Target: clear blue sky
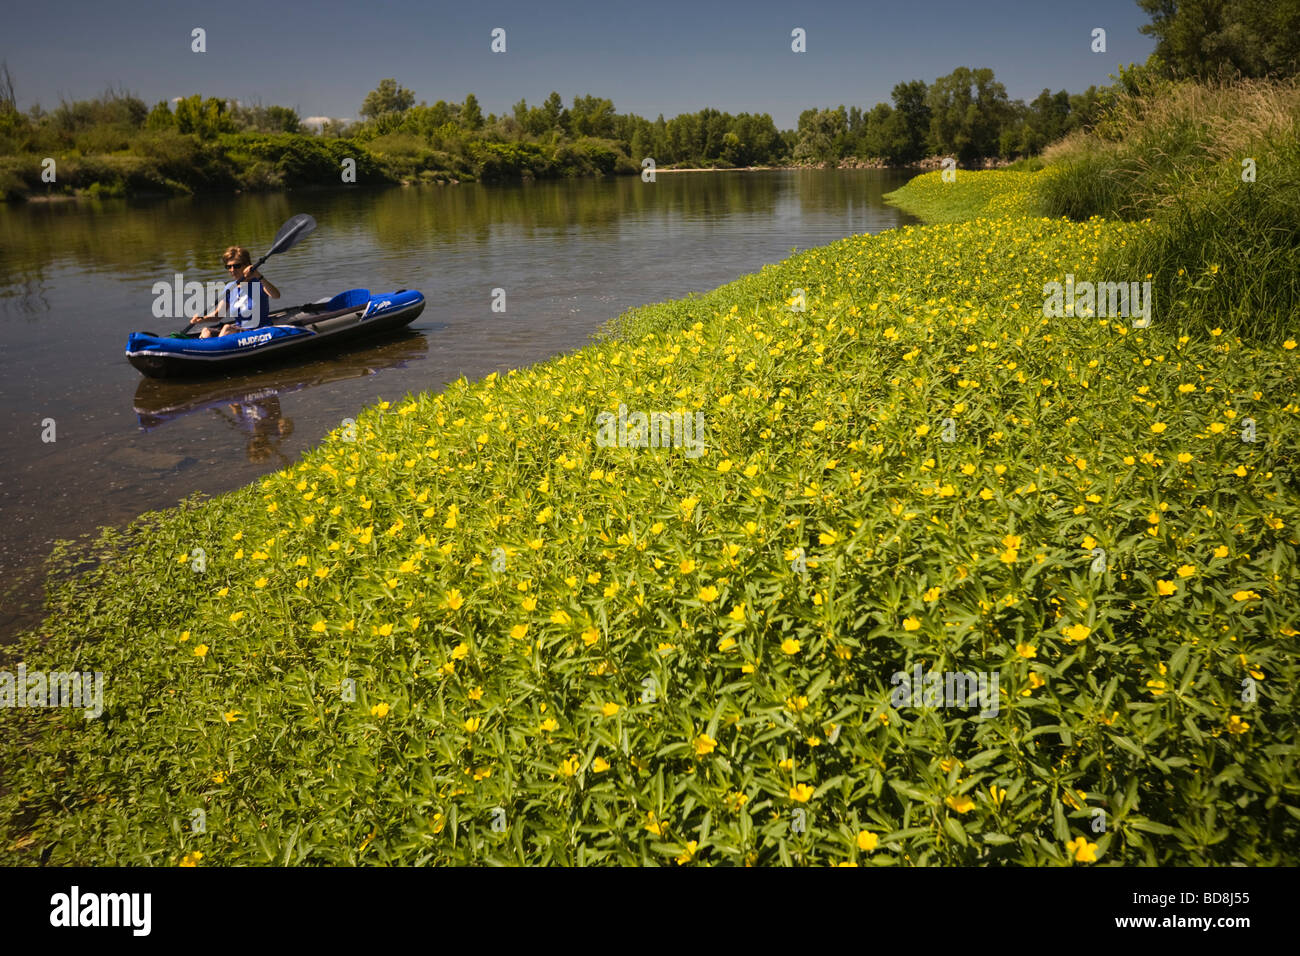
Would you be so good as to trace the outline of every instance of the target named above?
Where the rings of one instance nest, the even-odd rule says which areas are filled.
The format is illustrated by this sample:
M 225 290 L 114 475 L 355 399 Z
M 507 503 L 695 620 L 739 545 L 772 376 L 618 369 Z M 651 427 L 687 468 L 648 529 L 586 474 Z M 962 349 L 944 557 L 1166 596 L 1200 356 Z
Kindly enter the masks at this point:
M 864 106 L 888 100 L 893 83 L 913 79 L 932 80 L 958 66 L 991 67 L 1012 98 L 1032 99 L 1044 87 L 1077 91 L 1106 82 L 1119 63 L 1144 62 L 1155 42 L 1137 31 L 1148 20 L 1133 0 L 892 0 L 698 2 L 459 2 L 454 5 L 416 0 L 293 0 L 192 2 L 188 0 L 75 0 L 21 5 L 8 0 L 0 56 L 8 62 L 21 108 L 95 95 L 108 86 L 123 87 L 151 103 L 194 93 L 296 107 L 302 116 L 355 117 L 364 95 L 384 77 L 394 77 L 420 100 L 460 100 L 473 91 L 485 113 L 507 111 L 521 96 L 536 105 L 554 88 L 568 104 L 576 93 L 608 96 L 618 111 L 665 117 L 709 106 L 730 112 L 769 112 L 780 128 L 792 128 L 801 110 L 813 106 Z M 490 53 L 490 31 L 497 26 L 507 30 L 507 53 Z M 795 26 L 807 30 L 807 53 L 791 53 L 790 34 Z M 1107 53 L 1089 52 L 1093 27 L 1107 29 Z M 207 31 L 207 53 L 191 53 L 191 29 Z

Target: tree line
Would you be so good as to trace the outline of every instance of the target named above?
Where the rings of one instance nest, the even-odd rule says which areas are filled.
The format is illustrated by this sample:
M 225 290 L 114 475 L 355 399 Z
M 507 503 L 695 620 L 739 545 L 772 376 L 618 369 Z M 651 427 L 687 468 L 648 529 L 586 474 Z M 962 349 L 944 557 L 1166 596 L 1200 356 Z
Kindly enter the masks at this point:
M 735 167 L 800 163 L 841 164 L 853 161 L 906 165 L 934 156 L 953 156 L 964 164 L 1032 156 L 1070 131 L 1095 126 L 1126 81 L 1123 69 L 1115 85 L 1075 92 L 1045 89 L 1031 101 L 1012 100 L 991 69 L 960 67 L 930 83 L 916 79 L 894 85 L 889 102 L 805 109 L 793 130 L 779 130 L 768 113 L 729 113 L 710 108 L 652 120 L 618 110 L 608 97 L 577 95 L 568 104 L 554 91 L 536 105 L 521 99 L 506 113 L 485 115 L 476 97 L 427 104 L 389 77 L 363 98 L 359 121 L 328 120 L 319 128 L 308 127 L 293 108 L 194 95 L 150 106 L 125 90 L 111 90 L 98 97 L 20 111 L 7 65 L 0 64 L 0 194 L 10 197 L 52 188 L 39 178 L 40 157 L 60 157 L 60 190 L 97 187 L 114 196 L 142 191 L 178 192 L 230 188 L 263 188 L 337 181 L 340 157 L 353 158 L 368 182 L 428 181 L 583 175 L 638 171 L 647 156 L 661 166 Z M 1136 0 L 1152 21 L 1140 29 L 1158 40 L 1144 71 L 1169 77 L 1294 77 L 1300 64 L 1300 0 Z

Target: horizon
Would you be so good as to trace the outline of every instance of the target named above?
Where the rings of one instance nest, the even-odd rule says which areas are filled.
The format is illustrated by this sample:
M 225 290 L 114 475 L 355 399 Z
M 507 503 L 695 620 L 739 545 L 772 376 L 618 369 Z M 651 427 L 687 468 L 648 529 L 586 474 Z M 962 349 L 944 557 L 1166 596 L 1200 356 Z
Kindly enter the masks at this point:
M 909 7 L 827 3 L 798 6 L 763 0 L 733 12 L 689 7 L 676 0 L 606 28 L 599 17 L 609 12 L 589 2 L 570 4 L 558 13 L 513 1 L 487 4 L 472 11 L 433 11 L 409 0 L 362 6 L 286 0 L 249 27 L 226 28 L 216 8 L 194 2 L 133 4 L 128 19 L 108 6 L 73 0 L 67 6 L 34 8 L 26 14 L 28 43 L 18 50 L 0 48 L 12 76 L 19 109 L 54 109 L 60 101 L 87 99 L 111 90 L 135 95 L 150 105 L 198 93 L 240 103 L 293 107 L 305 122 L 357 119 L 364 96 L 389 76 L 414 93 L 417 102 L 461 102 L 472 92 L 486 114 L 507 115 L 520 98 L 535 107 L 554 89 L 569 107 L 575 96 L 590 95 L 612 99 L 616 113 L 668 118 L 709 108 L 732 114 L 769 114 L 779 129 L 795 129 L 802 110 L 888 103 L 894 84 L 919 79 L 929 83 L 961 66 L 991 68 L 1011 99 L 1029 102 L 1044 89 L 1076 92 L 1108 84 L 1119 65 L 1146 61 L 1156 42 L 1137 30 L 1149 19 L 1134 0 L 1102 0 L 1089 10 L 1020 0 L 996 0 L 980 5 L 938 0 L 918 22 Z M 1091 53 L 1091 30 L 1106 29 L 1106 53 Z M 805 29 L 807 53 L 791 52 L 791 29 Z M 401 43 L 387 43 L 376 23 L 397 23 Z M 506 53 L 491 53 L 492 29 L 506 30 Z M 205 29 L 206 53 L 191 52 L 191 30 Z M 299 23 L 290 35 L 280 23 Z

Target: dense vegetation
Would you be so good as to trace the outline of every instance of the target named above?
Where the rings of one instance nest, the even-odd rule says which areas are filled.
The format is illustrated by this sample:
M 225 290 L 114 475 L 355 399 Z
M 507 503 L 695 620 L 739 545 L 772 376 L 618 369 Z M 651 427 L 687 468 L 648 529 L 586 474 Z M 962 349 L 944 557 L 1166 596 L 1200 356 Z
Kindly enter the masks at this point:
M 372 407 L 290 468 L 212 502 L 147 516 L 128 532 L 104 535 L 105 564 L 53 594 L 50 618 L 19 652 L 29 669 L 103 671 L 107 710 L 94 722 L 68 711 L 0 711 L 0 857 L 9 862 L 186 864 L 313 863 L 1296 864 L 1300 837 L 1295 587 L 1300 506 L 1294 313 L 1284 336 L 1225 333 L 1207 297 L 1158 310 L 1150 329 L 1082 313 L 1044 318 L 1043 284 L 1093 274 L 1120 249 L 1144 248 L 1169 222 L 1035 217 L 1062 196 L 1058 177 L 1108 177 L 1116 165 L 1076 163 L 1109 143 L 1100 137 L 1036 171 L 925 173 L 900 191 L 903 205 L 960 208 L 981 218 L 855 237 L 798 255 L 706 295 L 630 311 L 595 345 L 528 369 Z M 597 415 L 618 408 L 704 413 L 708 454 L 599 445 Z M 914 669 L 996 673 L 998 713 L 898 704 L 891 675 Z M 1116 138 L 1156 136 L 1160 102 L 1132 103 L 1111 118 Z M 1174 209 L 1185 180 L 1151 177 L 1143 201 Z M 1180 260 L 1198 276 L 1213 266 L 1193 244 Z M 1195 105 L 1241 106 L 1220 90 Z
M 642 158 L 652 157 L 660 167 L 734 167 L 798 163 L 915 162 L 933 154 L 954 155 L 967 164 L 988 157 L 1028 155 L 1089 122 L 1101 101 L 1095 88 L 1077 96 L 1046 90 L 1029 105 L 1010 100 L 991 70 L 961 68 L 929 85 L 920 80 L 895 86 L 892 105 L 806 110 L 793 131 L 779 131 L 768 114 L 731 114 L 711 109 L 653 120 L 616 112 L 610 99 L 577 95 L 568 108 L 555 91 L 539 106 L 520 100 L 507 115 L 484 114 L 472 93 L 461 103 L 415 103 L 415 94 L 387 78 L 364 99 L 359 123 L 326 122 L 320 130 L 307 130 L 294 110 L 279 106 L 241 106 L 197 95 L 150 108 L 138 98 L 118 90 L 87 101 L 65 102 L 47 114 L 37 106 L 23 114 L 16 105 L 7 70 L 0 69 L 0 193 L 6 197 L 79 191 L 104 196 L 341 184 L 343 161 L 354 160 L 356 183 L 484 181 L 640 172 Z M 56 160 L 56 181 L 44 182 L 42 161 Z

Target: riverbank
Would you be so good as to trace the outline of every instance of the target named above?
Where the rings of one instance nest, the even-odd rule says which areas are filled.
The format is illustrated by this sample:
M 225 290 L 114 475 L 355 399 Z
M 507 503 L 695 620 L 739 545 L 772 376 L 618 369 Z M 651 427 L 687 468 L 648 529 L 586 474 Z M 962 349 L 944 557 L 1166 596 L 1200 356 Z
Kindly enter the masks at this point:
M 628 311 L 595 344 L 538 365 L 371 408 L 287 469 L 203 506 L 146 515 L 117 560 L 55 594 L 52 615 L 22 655 L 27 669 L 103 672 L 105 713 L 94 722 L 60 711 L 4 710 L 1 859 L 56 863 L 552 863 L 1203 864 L 1292 863 L 1298 824 L 1280 805 L 1300 782 L 1272 753 L 1293 735 L 1297 665 L 1289 652 L 1297 522 L 1296 349 L 1083 316 L 1043 318 L 1044 283 L 1090 273 L 1099 251 L 1135 240 L 1147 225 L 1030 218 L 1018 174 L 968 174 L 952 185 L 954 203 L 974 187 L 1002 216 L 851 238 L 797 255 L 704 295 Z M 936 711 L 898 689 L 913 670 L 981 674 L 993 694 Z M 638 442 L 637 413 L 675 415 L 676 430 Z M 900 203 L 942 182 L 933 172 L 901 190 Z M 1211 811 L 1229 841 L 1197 829 Z M 206 833 L 188 827 L 194 808 L 205 811 Z M 1246 418 L 1264 440 L 1241 440 Z

